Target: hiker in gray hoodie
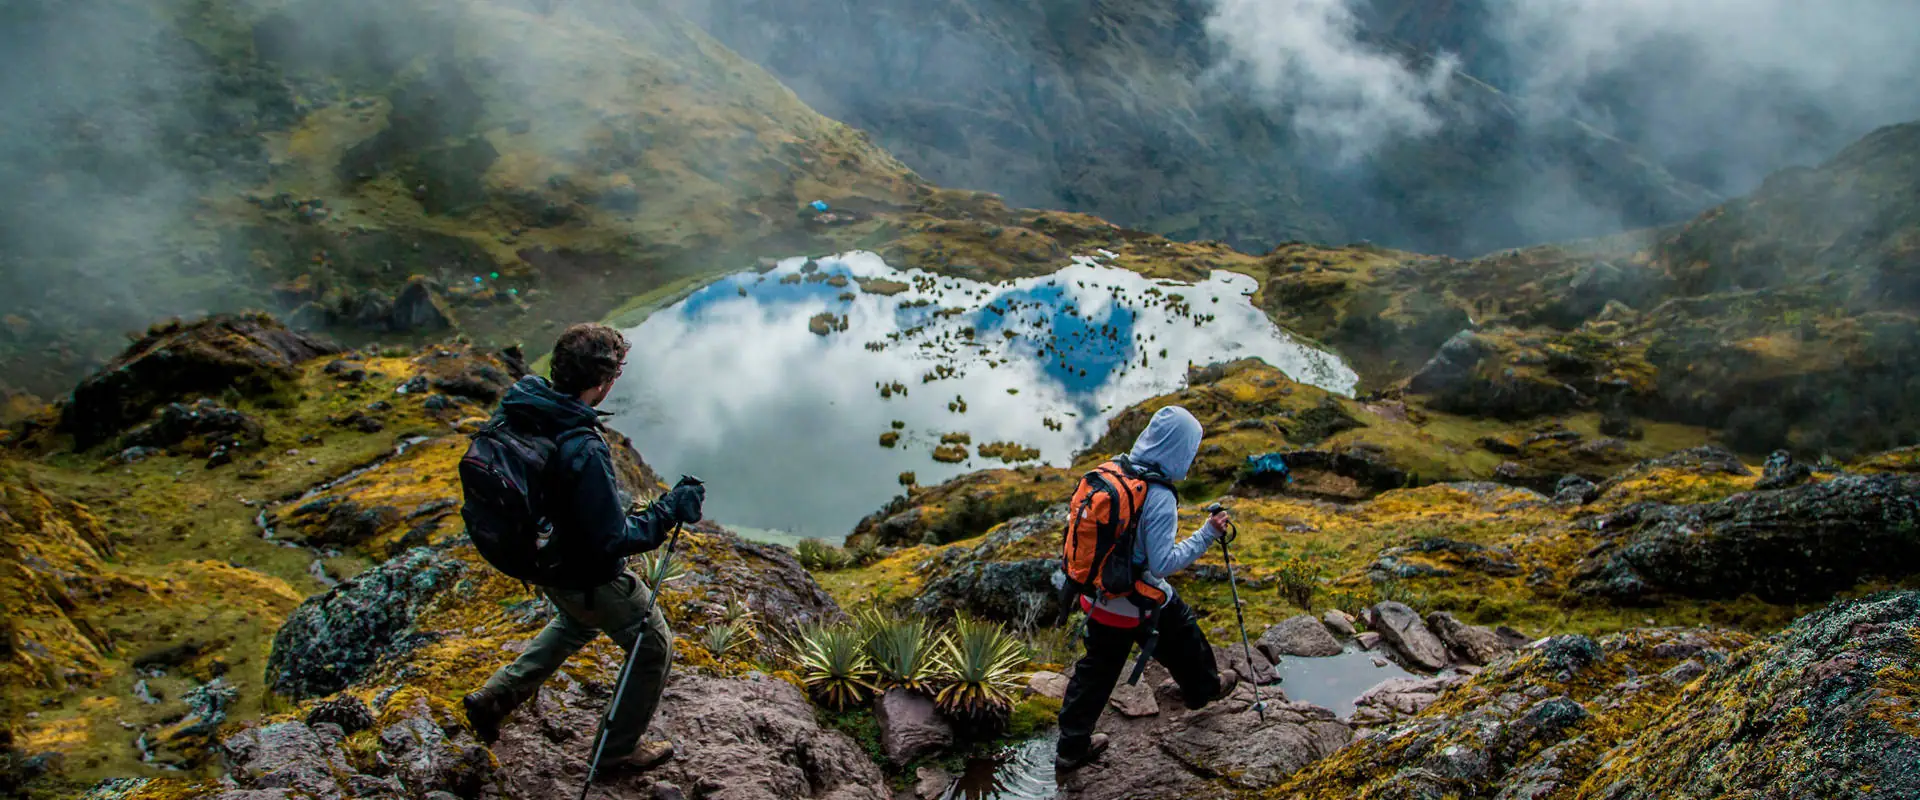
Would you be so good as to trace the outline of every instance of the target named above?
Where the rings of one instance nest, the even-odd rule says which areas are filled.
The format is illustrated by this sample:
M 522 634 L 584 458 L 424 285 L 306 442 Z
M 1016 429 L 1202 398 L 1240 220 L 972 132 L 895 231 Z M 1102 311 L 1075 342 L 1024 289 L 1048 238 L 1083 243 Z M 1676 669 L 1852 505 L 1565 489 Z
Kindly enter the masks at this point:
M 1177 541 L 1177 498 L 1173 490 L 1163 482 L 1151 481 L 1138 515 L 1133 561 L 1146 567 L 1144 579 L 1162 590 L 1168 600 L 1150 614 L 1125 597 L 1096 601 L 1088 596 L 1080 598 L 1081 609 L 1088 614 L 1085 656 L 1076 663 L 1059 717 L 1060 738 L 1057 746 L 1056 771 L 1072 771 L 1094 760 L 1108 745 L 1108 736 L 1092 732 L 1123 670 L 1132 647 L 1158 631 L 1152 655 L 1171 673 L 1189 708 L 1198 709 L 1231 693 L 1239 678 L 1232 670 L 1219 671 L 1211 648 L 1188 606 L 1163 579 L 1191 565 L 1221 536 L 1229 521 L 1226 512 L 1218 512 L 1190 537 Z M 1202 438 L 1202 427 L 1191 413 L 1177 405 L 1160 409 L 1137 439 L 1127 458 L 1136 466 L 1158 471 L 1168 483 L 1186 478 Z

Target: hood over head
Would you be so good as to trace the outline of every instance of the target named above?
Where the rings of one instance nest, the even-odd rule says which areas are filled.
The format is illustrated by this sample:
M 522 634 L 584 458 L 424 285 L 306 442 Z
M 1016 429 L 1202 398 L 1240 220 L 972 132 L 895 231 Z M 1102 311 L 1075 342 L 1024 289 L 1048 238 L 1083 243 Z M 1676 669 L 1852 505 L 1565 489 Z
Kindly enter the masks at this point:
M 1202 426 L 1190 412 L 1180 406 L 1168 406 L 1157 411 L 1146 428 L 1136 440 L 1129 456 L 1133 461 L 1154 465 L 1171 480 L 1179 481 L 1185 478 L 1197 453 L 1202 437 Z
M 521 429 L 550 434 L 581 427 L 598 425 L 603 414 L 575 397 L 557 392 L 545 378 L 529 375 L 523 377 L 508 390 L 501 403 L 501 410 L 512 424 Z

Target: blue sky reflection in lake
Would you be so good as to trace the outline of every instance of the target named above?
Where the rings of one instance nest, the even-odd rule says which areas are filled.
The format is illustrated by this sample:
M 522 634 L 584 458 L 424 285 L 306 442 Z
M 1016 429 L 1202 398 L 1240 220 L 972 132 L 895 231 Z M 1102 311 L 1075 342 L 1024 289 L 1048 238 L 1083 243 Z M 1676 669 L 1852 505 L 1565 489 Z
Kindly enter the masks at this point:
M 779 541 L 807 535 L 839 540 L 862 517 L 901 491 L 896 475 L 911 470 L 923 486 L 969 471 L 1002 465 L 972 452 L 982 443 L 1007 440 L 1040 449 L 1042 461 L 1061 465 L 1103 432 L 1110 415 L 1138 401 L 1181 388 L 1188 365 L 1258 356 L 1302 381 L 1350 394 L 1357 378 L 1339 359 L 1292 341 L 1248 302 L 1254 279 L 1220 271 L 1198 284 L 1163 284 L 1087 259 L 1050 276 L 993 284 L 892 269 L 873 253 L 856 252 L 819 260 L 788 259 L 767 273 L 743 272 L 719 280 L 627 331 L 634 346 L 624 377 L 605 407 L 618 414 L 612 421 L 663 474 L 692 473 L 709 481 L 708 515 L 746 534 Z M 956 465 L 934 462 L 929 453 L 949 431 L 970 434 L 972 458 Z M 810 318 L 830 311 L 845 328 L 822 336 L 809 331 Z M 861 288 L 876 278 L 909 285 L 892 296 Z M 897 446 L 883 449 L 877 442 L 896 420 L 904 423 Z M 877 387 L 897 382 L 908 390 L 883 399 Z

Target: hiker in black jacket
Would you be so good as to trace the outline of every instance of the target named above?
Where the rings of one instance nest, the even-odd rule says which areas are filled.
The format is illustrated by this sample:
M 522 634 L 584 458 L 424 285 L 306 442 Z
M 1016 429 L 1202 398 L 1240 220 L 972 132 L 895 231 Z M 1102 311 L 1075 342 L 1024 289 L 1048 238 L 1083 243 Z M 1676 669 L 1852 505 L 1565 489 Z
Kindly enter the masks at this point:
M 596 406 L 605 399 L 621 372 L 629 346 L 619 332 L 604 325 L 581 324 L 564 331 L 552 354 L 551 383 L 534 375 L 522 378 L 504 396 L 499 412 L 513 431 L 555 440 L 559 445 L 548 465 L 545 508 L 567 577 L 538 588 L 556 608 L 554 617 L 514 662 L 498 670 L 482 688 L 466 696 L 463 703 L 472 728 L 489 744 L 498 739 L 501 723 L 570 657 L 604 631 L 624 649 L 639 648 L 623 703 L 608 730 L 600 768 L 650 768 L 673 758 L 670 741 L 639 742 L 655 713 L 669 670 L 673 637 L 645 585 L 623 566 L 625 557 L 660 547 L 676 523 L 700 521 L 705 489 L 697 485 L 678 486 L 644 509 L 633 511 L 621 495 Z

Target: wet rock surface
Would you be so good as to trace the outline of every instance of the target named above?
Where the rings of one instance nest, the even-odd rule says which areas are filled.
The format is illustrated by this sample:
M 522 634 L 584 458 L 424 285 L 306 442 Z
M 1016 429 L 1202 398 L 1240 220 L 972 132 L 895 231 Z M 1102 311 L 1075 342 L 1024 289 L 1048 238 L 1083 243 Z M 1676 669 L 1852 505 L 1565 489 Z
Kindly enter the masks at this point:
M 1719 502 L 1690 505 L 1639 504 L 1592 523 L 1613 537 L 1603 550 L 1583 562 L 1572 584 L 1577 592 L 1621 602 L 1635 602 L 1662 593 L 1704 598 L 1731 598 L 1748 592 L 1775 602 L 1819 598 L 1873 576 L 1909 569 L 1920 557 L 1920 477 L 1887 475 L 1866 476 L 1845 474 L 1826 481 L 1777 491 L 1743 493 Z
M 339 351 L 333 344 L 292 331 L 267 315 L 219 315 L 192 323 L 175 322 L 155 327 L 106 366 L 79 383 L 60 406 L 59 432 L 73 434 L 77 447 L 88 448 L 147 418 L 156 406 L 200 394 L 217 394 L 231 387 L 247 395 L 269 394 L 294 377 L 298 363 Z

